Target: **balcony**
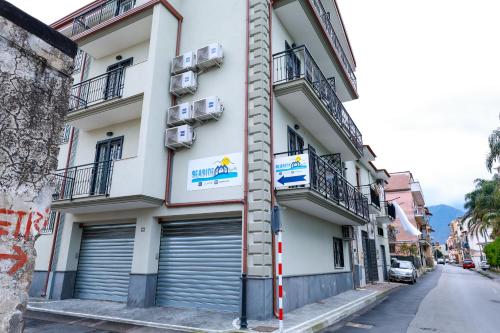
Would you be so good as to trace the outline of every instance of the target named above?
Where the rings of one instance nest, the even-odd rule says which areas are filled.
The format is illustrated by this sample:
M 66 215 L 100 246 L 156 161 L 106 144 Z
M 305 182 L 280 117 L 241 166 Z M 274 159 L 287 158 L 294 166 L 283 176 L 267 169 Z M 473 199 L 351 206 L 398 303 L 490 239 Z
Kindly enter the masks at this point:
M 62 29 L 61 32 L 77 42 L 80 48 L 94 58 L 98 59 L 115 54 L 130 47 L 141 43 L 150 39 L 151 33 L 154 2 L 143 0 L 110 0 L 94 7 L 83 13 L 74 19 L 69 31 Z
M 141 178 L 137 176 L 137 170 L 141 170 L 138 158 L 128 158 L 119 160 L 98 162 L 57 170 L 54 174 L 54 188 L 52 209 L 65 212 L 76 213 L 89 213 L 122 209 L 150 208 L 159 206 L 162 202 L 162 198 L 154 198 L 141 193 Z
M 369 216 L 368 199 L 339 173 L 335 167 L 331 165 L 322 157 L 311 151 L 306 150 L 304 154 L 294 155 L 290 158 L 295 158 L 299 156 L 308 161 L 304 171 L 307 176 L 303 179 L 308 179 L 307 184 L 287 186 L 286 179 L 282 170 L 277 169 L 275 176 L 275 185 L 277 200 L 282 205 L 328 221 L 340 225 L 351 225 L 358 226 L 366 224 L 369 220 Z M 289 158 L 290 152 L 275 154 L 275 166 L 280 163 L 282 157 Z
M 422 190 L 419 182 L 412 182 L 411 185 L 411 190 L 415 203 L 419 206 L 423 206 L 426 204 L 425 203 Z
M 343 33 L 343 26 L 334 8 L 324 9 L 331 5 L 325 6 L 321 0 L 275 0 L 273 4 L 277 16 L 293 40 L 299 43 L 303 43 L 307 42 L 308 47 L 328 76 L 336 76 L 338 79 L 338 95 L 342 101 L 348 101 L 357 98 L 357 82 L 353 66 L 354 61 L 351 54 L 345 39 L 343 45 L 339 37 L 338 33 Z
M 134 8 L 136 0 L 112 0 L 103 3 L 91 9 L 79 16 L 74 19 L 73 22 L 71 36 L 77 35 L 87 30 L 89 30 L 97 26 L 102 23 L 122 14 Z
M 273 80 L 275 96 L 280 103 L 311 133 L 330 151 L 341 153 L 343 160 L 352 160 L 360 158 L 363 154 L 363 143 L 361 133 L 336 94 L 334 80 L 325 76 L 304 45 L 282 52 L 273 55 Z
M 428 220 L 427 214 L 425 208 L 423 207 L 416 207 L 414 210 L 414 215 L 416 220 L 419 224 L 423 225 L 427 224 Z
M 370 211 L 371 214 L 375 214 L 380 213 L 381 209 L 380 196 L 377 190 L 374 185 L 364 185 L 366 186 L 361 186 L 361 192 L 368 198 L 368 202 Z
M 120 67 L 116 69 L 76 84 L 71 88 L 69 107 L 66 122 L 83 130 L 90 130 L 134 119 L 140 118 L 142 109 L 142 102 L 144 89 L 141 83 L 141 77 L 146 69 L 147 61 L 126 67 Z
M 381 224 L 388 223 L 392 223 L 396 218 L 396 212 L 395 207 L 392 203 L 388 202 L 382 202 L 381 204 L 381 208 L 380 213 L 376 217 L 377 222 Z

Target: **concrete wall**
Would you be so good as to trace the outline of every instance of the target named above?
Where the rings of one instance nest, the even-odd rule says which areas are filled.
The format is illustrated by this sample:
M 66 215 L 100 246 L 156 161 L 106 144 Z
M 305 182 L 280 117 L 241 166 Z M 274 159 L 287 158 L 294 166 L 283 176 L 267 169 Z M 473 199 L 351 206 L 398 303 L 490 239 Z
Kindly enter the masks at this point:
M 284 276 L 291 276 L 317 274 L 343 272 L 350 271 L 350 255 L 347 241 L 344 243 L 344 262 L 345 266 L 343 269 L 334 267 L 333 237 L 342 238 L 341 226 L 324 221 L 304 214 L 298 211 L 286 208 L 282 210 L 283 236 L 283 244 L 284 248 L 283 263 Z

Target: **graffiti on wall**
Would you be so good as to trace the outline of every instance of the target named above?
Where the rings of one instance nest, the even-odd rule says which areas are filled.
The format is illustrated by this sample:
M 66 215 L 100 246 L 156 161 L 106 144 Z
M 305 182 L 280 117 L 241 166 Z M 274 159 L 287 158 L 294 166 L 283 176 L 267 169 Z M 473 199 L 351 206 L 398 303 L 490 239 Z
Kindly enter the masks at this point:
M 47 226 L 49 219 L 49 211 L 48 209 L 43 212 L 35 211 L 14 210 L 5 208 L 0 208 L 0 240 L 3 238 L 8 238 L 27 241 L 32 240 L 38 235 L 39 235 L 41 230 Z M 19 245 L 12 245 L 12 249 L 0 248 L 0 263 L 7 261 L 11 262 L 10 266 L 8 265 L 0 265 L 1 269 L 0 273 L 4 273 L 3 271 L 5 268 L 7 274 L 12 275 L 14 274 L 26 264 L 28 257 Z M 3 243 L 3 239 L 0 243 Z

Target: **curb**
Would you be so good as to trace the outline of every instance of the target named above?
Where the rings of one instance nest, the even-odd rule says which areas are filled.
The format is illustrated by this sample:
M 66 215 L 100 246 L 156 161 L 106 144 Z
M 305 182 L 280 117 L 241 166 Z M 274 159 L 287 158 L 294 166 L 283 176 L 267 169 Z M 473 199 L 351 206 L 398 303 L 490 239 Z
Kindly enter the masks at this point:
M 495 278 L 489 274 L 485 272 L 477 270 L 473 270 L 476 272 L 481 275 L 486 277 L 492 280 L 496 279 Z
M 393 288 L 379 292 L 375 292 L 358 300 L 345 305 L 342 307 L 331 311 L 310 320 L 306 322 L 284 330 L 285 332 L 304 333 L 315 333 L 336 323 L 358 312 L 383 298 L 388 294 L 402 287 L 400 285 Z
M 314 333 L 319 331 L 340 321 L 378 301 L 390 293 L 400 288 L 400 285 L 393 288 L 379 292 L 376 291 L 357 300 L 318 316 L 295 326 L 289 328 L 285 328 L 285 332 L 304 333 Z M 212 333 L 237 333 L 242 332 L 247 333 L 252 331 L 251 329 L 246 331 L 237 329 L 217 330 L 212 330 L 186 326 L 167 324 L 108 316 L 49 309 L 38 308 L 28 305 L 27 310 L 34 312 L 44 313 L 81 318 L 109 321 L 109 322 L 122 323 L 145 327 L 175 330 L 181 332 Z

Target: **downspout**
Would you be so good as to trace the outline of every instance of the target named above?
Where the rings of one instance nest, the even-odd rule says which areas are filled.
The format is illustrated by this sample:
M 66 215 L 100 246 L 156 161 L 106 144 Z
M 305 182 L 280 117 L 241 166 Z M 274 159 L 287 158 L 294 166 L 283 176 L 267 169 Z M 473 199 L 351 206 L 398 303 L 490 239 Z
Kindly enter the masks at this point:
M 269 23 L 269 91 L 270 95 L 269 99 L 270 103 L 269 115 L 270 129 L 270 167 L 271 169 L 270 176 L 271 209 L 274 207 L 276 200 L 274 186 L 274 172 L 273 168 L 274 162 L 274 149 L 273 126 L 273 69 L 272 46 L 272 3 L 268 2 L 269 19 L 268 17 Z M 274 233 L 272 233 L 272 261 L 273 305 L 273 310 L 274 316 L 278 318 L 279 316 L 277 305 L 276 272 L 276 242 Z

